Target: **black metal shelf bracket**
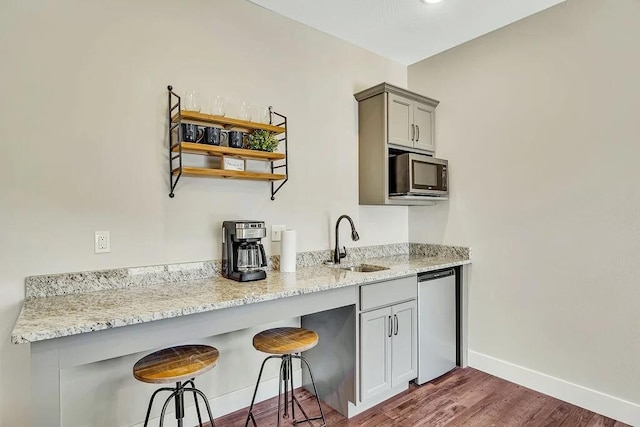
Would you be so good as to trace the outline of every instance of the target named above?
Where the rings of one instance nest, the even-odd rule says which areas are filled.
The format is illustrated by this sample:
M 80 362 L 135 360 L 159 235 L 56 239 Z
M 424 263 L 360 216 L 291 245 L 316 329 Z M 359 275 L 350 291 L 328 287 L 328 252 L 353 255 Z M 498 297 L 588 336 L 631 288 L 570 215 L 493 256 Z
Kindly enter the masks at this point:
M 175 188 L 182 174 L 182 145 L 180 144 L 181 136 L 181 97 L 174 93 L 171 85 L 167 86 L 168 92 L 168 125 L 169 147 L 169 174 L 171 190 L 168 197 L 173 198 Z M 177 145 L 179 153 L 174 155 L 173 150 Z M 173 113 L 177 110 L 176 120 L 173 119 Z M 174 163 L 177 159 L 178 163 L 178 167 L 174 167 Z M 174 171 L 178 171 L 177 175 Z
M 284 143 L 285 158 L 283 164 L 274 165 L 275 162 L 271 162 L 271 173 L 273 173 L 275 169 L 285 168 L 285 178 L 276 188 L 276 184 L 272 180 L 271 185 L 271 200 L 274 201 L 275 199 L 275 194 L 287 183 L 289 175 L 288 170 L 288 150 L 287 117 L 278 113 L 274 111 L 270 105 L 269 109 L 270 117 L 270 124 L 273 124 L 274 115 L 283 121 L 275 126 L 283 126 L 285 130 L 284 131 L 284 136 L 278 140 Z

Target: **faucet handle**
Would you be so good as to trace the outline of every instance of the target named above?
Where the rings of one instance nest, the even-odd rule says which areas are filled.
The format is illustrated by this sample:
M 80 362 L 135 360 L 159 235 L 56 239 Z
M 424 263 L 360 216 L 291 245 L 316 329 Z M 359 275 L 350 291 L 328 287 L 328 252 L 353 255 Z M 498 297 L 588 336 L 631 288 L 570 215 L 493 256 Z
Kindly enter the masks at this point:
M 347 255 L 346 246 L 343 246 L 343 251 L 339 251 L 339 258 L 341 259 L 346 257 Z

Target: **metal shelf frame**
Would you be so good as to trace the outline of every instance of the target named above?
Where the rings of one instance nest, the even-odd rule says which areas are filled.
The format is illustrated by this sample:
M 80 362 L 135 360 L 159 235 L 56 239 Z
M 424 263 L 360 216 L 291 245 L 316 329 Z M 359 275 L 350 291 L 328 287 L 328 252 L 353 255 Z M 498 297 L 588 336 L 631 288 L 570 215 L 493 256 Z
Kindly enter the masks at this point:
M 278 139 L 280 143 L 284 143 L 285 159 L 281 161 L 285 163 L 274 165 L 274 161 L 271 162 L 271 173 L 274 173 L 275 169 L 284 168 L 286 178 L 276 187 L 275 183 L 271 181 L 271 201 L 275 200 L 275 194 L 287 183 L 289 175 L 288 170 L 288 150 L 287 117 L 276 112 L 275 113 L 270 105 L 269 109 L 270 117 L 270 124 L 273 124 L 274 115 L 283 121 L 275 126 L 282 126 L 285 130 L 282 137 Z

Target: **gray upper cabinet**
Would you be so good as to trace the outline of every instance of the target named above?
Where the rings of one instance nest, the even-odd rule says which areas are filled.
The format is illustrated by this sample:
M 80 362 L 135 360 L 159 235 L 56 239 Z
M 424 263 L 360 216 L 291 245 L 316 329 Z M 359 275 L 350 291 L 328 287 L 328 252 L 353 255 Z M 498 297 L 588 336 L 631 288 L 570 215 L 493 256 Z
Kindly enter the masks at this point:
M 388 93 L 387 97 L 388 101 L 387 128 L 388 126 L 388 144 L 397 145 L 427 151 L 429 155 L 435 152 L 434 124 L 435 122 L 435 105 L 429 104 L 410 99 L 393 93 Z
M 382 138 L 380 142 L 410 149 L 432 155 L 435 151 L 435 109 L 440 102 L 432 99 L 386 83 L 383 83 L 354 95 L 359 103 L 359 121 L 360 137 L 371 139 L 376 132 Z M 382 108 L 382 117 L 373 118 L 372 114 L 375 107 Z
M 413 121 L 415 128 L 414 148 L 428 151 L 434 154 L 435 150 L 435 137 L 434 133 L 435 127 L 435 107 L 430 105 L 417 102 L 415 102 L 413 112 Z
M 354 95 L 358 103 L 359 137 L 359 201 L 361 205 L 422 205 L 435 203 L 424 198 L 420 201 L 389 199 L 389 157 L 403 151 L 429 155 L 433 155 L 435 151 L 435 109 L 440 102 L 432 99 L 386 83 L 383 83 Z
M 388 97 L 388 143 L 410 147 L 414 147 L 415 130 L 414 119 L 414 103 L 406 98 L 390 93 Z

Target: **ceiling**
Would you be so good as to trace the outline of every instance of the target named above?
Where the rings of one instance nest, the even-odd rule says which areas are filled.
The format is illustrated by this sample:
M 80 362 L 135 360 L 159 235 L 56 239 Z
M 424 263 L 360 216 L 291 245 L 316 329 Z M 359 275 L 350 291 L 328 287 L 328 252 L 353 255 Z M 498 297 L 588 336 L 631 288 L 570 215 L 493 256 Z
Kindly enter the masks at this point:
M 504 26 L 564 1 L 560 0 L 445 0 L 436 4 L 426 4 L 418 0 L 249 0 L 254 3 L 294 20 L 349 42 L 402 64 L 409 65 Z

